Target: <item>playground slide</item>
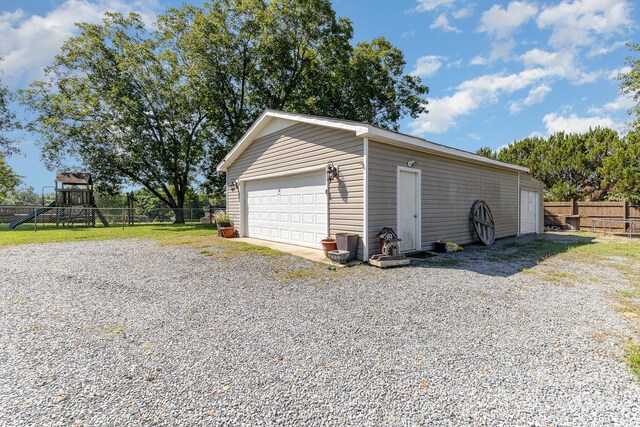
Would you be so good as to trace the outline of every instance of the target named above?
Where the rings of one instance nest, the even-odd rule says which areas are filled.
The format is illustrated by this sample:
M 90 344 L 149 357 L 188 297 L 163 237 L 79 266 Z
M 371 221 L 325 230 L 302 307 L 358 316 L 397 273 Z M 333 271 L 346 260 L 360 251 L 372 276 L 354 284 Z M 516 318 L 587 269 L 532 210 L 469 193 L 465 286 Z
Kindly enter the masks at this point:
M 102 213 L 98 208 L 95 208 L 95 211 L 96 215 L 100 220 L 105 227 L 109 227 L 110 224 L 109 223 Z
M 39 215 L 50 210 L 56 206 L 56 202 L 54 201 L 45 207 L 35 210 L 26 216 L 22 218 L 16 220 L 12 222 L 8 225 L 8 229 L 13 229 L 22 224 L 29 221 L 33 220 L 35 216 Z

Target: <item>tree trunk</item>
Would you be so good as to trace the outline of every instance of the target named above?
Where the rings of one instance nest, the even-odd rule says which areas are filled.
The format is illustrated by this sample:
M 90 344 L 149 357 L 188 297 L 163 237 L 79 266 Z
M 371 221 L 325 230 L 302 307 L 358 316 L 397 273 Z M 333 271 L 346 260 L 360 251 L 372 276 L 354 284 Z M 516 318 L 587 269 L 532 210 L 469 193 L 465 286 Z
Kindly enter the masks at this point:
M 184 211 L 182 208 L 174 208 L 173 211 L 175 215 L 175 219 L 174 224 L 185 224 Z
M 185 213 L 184 206 L 186 191 L 181 190 L 179 189 L 176 193 L 176 206 L 173 210 L 175 214 L 175 219 L 174 224 L 185 224 Z

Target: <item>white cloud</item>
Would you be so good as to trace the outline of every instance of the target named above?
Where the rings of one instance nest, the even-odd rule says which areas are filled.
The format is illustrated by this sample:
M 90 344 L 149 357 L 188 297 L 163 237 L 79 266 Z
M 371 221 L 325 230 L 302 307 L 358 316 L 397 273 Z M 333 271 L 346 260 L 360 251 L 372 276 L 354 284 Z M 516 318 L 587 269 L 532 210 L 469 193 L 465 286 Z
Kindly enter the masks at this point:
M 632 69 L 628 66 L 623 67 L 610 70 L 608 74 L 608 78 L 612 80 L 616 78 L 621 74 L 625 74 L 629 73 Z
M 534 105 L 539 103 L 543 101 L 547 94 L 551 91 L 551 87 L 545 84 L 542 84 L 530 90 L 526 98 L 515 102 L 510 105 L 510 113 L 514 114 L 522 110 L 523 107 Z
M 594 114 L 600 114 L 616 112 L 623 111 L 627 111 L 634 107 L 636 104 L 632 97 L 620 94 L 616 99 L 605 104 L 601 107 L 594 107 L 589 109 L 587 113 Z
M 510 59 L 512 49 L 516 46 L 516 42 L 512 39 L 504 41 L 500 41 L 496 40 L 492 45 L 490 57 L 492 61 L 499 59 L 507 60 Z
M 563 131 L 569 133 L 582 133 L 587 132 L 590 128 L 603 127 L 607 127 L 619 131 L 623 131 L 626 127 L 625 123 L 617 122 L 608 116 L 600 116 L 580 117 L 575 114 L 571 114 L 568 116 L 562 116 L 556 113 L 551 113 L 544 116 L 543 120 L 548 134 L 550 134 Z
M 7 12 L 0 15 L 0 56 L 4 56 L 5 60 L 0 64 L 5 73 L 6 80 L 10 84 L 15 84 L 24 80 L 29 81 L 33 79 L 42 77 L 42 68 L 51 63 L 64 41 L 75 33 L 75 22 L 99 22 L 105 11 L 115 11 L 125 13 L 134 10 L 142 14 L 146 22 L 153 20 L 153 10 L 158 6 L 155 1 L 141 1 L 128 2 L 124 0 L 100 0 L 93 2 L 86 0 L 67 0 L 43 16 L 36 15 L 26 16 L 23 11 Z
M 458 60 L 450 62 L 447 65 L 447 69 L 456 68 L 460 68 L 462 65 L 462 59 L 458 59 Z
M 455 0 L 417 0 L 418 4 L 414 10 L 421 12 L 431 11 L 439 8 L 446 7 L 446 8 L 451 7 L 455 4 Z
M 537 11 L 537 7 L 533 4 L 517 1 L 510 2 L 505 10 L 501 5 L 495 5 L 490 9 L 486 11 L 482 14 L 479 31 L 486 32 L 498 38 L 503 38 L 507 37 L 518 27 L 524 24 L 536 15 Z
M 469 64 L 472 65 L 481 65 L 479 66 L 485 65 L 489 63 L 489 60 L 481 55 L 478 55 L 476 56 L 470 60 Z
M 579 65 L 576 60 L 575 51 L 570 49 L 565 49 L 552 52 L 536 48 L 523 53 L 519 58 L 527 68 L 532 69 L 535 67 L 542 70 L 543 74 L 550 76 L 566 78 L 575 84 L 580 84 L 591 83 L 603 75 L 603 70 L 588 72 L 584 71 Z
M 445 59 L 445 57 L 434 55 L 427 55 L 421 57 L 417 60 L 415 68 L 410 74 L 415 75 L 421 77 L 431 77 L 441 68 L 442 64 L 442 59 Z
M 527 87 L 543 76 L 538 70 L 525 70 L 519 73 L 507 75 L 499 74 L 488 74 L 464 82 L 456 88 L 456 92 L 452 95 L 437 99 L 430 100 L 428 114 L 423 114 L 408 125 L 416 134 L 423 135 L 430 133 L 443 133 L 456 124 L 457 117 L 467 115 L 477 109 L 483 104 L 497 102 L 500 95 L 512 93 Z
M 461 33 L 461 30 L 455 27 L 450 25 L 447 17 L 445 13 L 441 13 L 436 19 L 430 26 L 431 29 L 441 29 L 446 32 L 452 32 Z
M 480 140 L 480 136 L 475 133 L 468 133 L 467 136 L 468 138 L 473 140 L 476 141 Z
M 471 16 L 473 13 L 473 9 L 470 7 L 467 7 L 456 10 L 454 10 L 451 14 L 453 18 L 458 19 L 462 19 Z
M 539 49 L 532 49 L 518 58 L 525 65 L 525 69 L 519 72 L 506 75 L 501 73 L 483 75 L 464 82 L 456 87 L 454 94 L 431 100 L 428 107 L 429 113 L 420 116 L 408 125 L 415 134 L 424 135 L 430 133 L 442 133 L 456 125 L 458 118 L 470 114 L 481 106 L 498 102 L 501 96 L 536 86 L 547 85 L 548 80 L 565 79 L 575 84 L 579 84 L 592 79 L 595 73 L 588 73 L 582 70 L 576 63 L 574 52 L 567 50 L 550 52 Z M 545 88 L 539 88 L 530 93 L 527 97 L 531 103 L 548 92 Z
M 549 40 L 549 44 L 554 47 L 571 46 L 583 46 L 594 45 L 593 35 L 609 37 L 615 34 L 622 33 L 632 24 L 631 16 L 631 7 L 626 0 L 575 0 L 571 2 L 563 1 L 557 5 L 544 8 L 540 13 L 537 19 L 538 28 L 549 28 L 552 33 Z
M 587 53 L 587 57 L 593 57 L 607 54 L 612 52 L 626 45 L 626 41 L 618 41 L 616 42 L 598 47 L 591 47 Z

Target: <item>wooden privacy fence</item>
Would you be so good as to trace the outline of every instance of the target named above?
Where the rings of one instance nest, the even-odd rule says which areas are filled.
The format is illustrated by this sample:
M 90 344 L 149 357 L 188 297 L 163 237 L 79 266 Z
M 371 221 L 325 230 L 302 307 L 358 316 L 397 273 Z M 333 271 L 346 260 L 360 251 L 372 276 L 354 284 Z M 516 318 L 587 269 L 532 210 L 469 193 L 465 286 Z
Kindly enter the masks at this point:
M 613 231 L 625 231 L 627 226 L 623 221 L 628 220 L 636 220 L 640 221 L 640 205 L 636 204 L 631 204 L 626 201 L 614 202 L 587 202 L 568 201 L 564 202 L 544 202 L 544 218 L 545 226 L 560 226 L 575 229 L 591 229 L 594 224 L 596 228 L 602 228 L 604 223 L 597 221 L 594 223 L 593 219 L 620 219 L 620 222 L 607 224 Z

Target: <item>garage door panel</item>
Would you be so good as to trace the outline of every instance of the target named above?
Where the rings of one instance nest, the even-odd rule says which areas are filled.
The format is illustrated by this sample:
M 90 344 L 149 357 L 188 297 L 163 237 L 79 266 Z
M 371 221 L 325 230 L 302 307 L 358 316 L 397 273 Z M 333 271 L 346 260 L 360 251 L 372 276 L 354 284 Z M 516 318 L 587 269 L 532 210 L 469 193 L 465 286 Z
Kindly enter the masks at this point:
M 247 214 L 247 235 L 251 237 L 267 239 L 317 248 L 321 247 L 320 241 L 326 234 L 327 217 L 326 213 L 327 205 L 325 172 L 250 182 L 246 184 Z

